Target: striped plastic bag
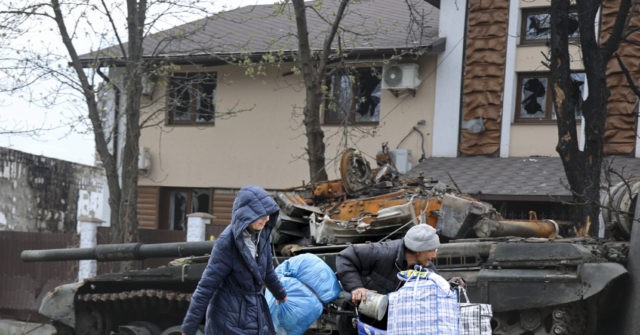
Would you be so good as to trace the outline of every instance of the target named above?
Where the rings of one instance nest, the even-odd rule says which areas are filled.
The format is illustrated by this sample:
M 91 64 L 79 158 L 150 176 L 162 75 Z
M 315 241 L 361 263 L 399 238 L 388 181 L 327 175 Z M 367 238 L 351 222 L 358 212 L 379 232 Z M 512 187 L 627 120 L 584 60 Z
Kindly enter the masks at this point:
M 493 314 L 491 305 L 482 303 L 470 303 L 465 288 L 459 286 L 459 295 L 465 300 L 460 302 L 460 322 L 459 326 L 461 335 L 492 335 L 491 319 Z
M 459 335 L 459 307 L 457 291 L 451 288 L 448 282 L 437 274 L 427 270 L 408 270 L 398 274 L 399 279 L 406 280 L 405 285 L 395 292 L 389 293 L 389 303 L 387 335 Z
M 359 317 L 356 318 L 357 322 L 357 327 L 358 335 L 386 335 L 387 333 L 385 330 L 379 329 L 363 322 L 361 321 Z

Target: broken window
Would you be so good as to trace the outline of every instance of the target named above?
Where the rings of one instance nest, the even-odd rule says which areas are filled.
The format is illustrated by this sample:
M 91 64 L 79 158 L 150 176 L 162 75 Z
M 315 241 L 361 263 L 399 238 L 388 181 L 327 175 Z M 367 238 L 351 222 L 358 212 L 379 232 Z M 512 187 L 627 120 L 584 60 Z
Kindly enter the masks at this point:
M 380 118 L 381 74 L 381 68 L 354 68 L 346 70 L 335 70 L 327 79 L 327 84 L 328 90 L 325 97 L 324 120 L 325 124 L 375 124 L 379 122 Z
M 551 16 L 548 8 L 544 9 L 527 9 L 523 10 L 522 20 L 521 44 L 537 44 L 547 42 L 550 38 L 550 26 Z M 568 26 L 568 36 L 570 40 L 576 40 L 579 38 L 578 19 L 578 15 L 576 9 L 571 9 L 569 13 Z
M 216 73 L 175 73 L 169 78 L 168 93 L 169 124 L 213 124 L 215 119 Z
M 555 108 L 552 101 L 551 93 L 548 88 L 550 81 L 550 74 L 546 73 L 527 73 L 518 75 L 518 102 L 515 119 L 519 122 L 556 121 L 556 115 Z M 576 108 L 576 119 L 580 119 L 582 115 L 582 105 L 586 97 L 586 75 L 582 72 L 576 72 L 571 74 L 571 79 L 572 85 L 570 94 L 575 98 Z
M 161 228 L 172 230 L 186 230 L 187 222 L 187 215 L 198 212 L 211 214 L 212 207 L 211 204 L 211 195 L 212 193 L 210 189 L 182 189 L 172 189 L 170 188 L 161 190 L 161 203 L 165 209 L 161 214 L 160 223 L 161 221 Z

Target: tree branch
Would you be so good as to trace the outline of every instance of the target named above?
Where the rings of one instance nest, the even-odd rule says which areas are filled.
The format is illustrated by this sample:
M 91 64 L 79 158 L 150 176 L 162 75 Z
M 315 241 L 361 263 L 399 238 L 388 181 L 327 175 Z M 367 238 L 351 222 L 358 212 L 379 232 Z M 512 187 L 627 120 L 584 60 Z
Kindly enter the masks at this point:
M 615 23 L 611 32 L 602 49 L 604 59 L 610 59 L 614 53 L 618 48 L 624 32 L 625 27 L 627 23 L 627 18 L 630 11 L 631 5 L 631 0 L 620 0 L 620 5 L 617 14 L 616 18 Z
M 107 6 L 104 0 L 101 0 L 101 4 L 102 4 L 105 11 L 105 15 L 106 15 L 113 30 L 113 32 L 118 42 L 118 44 L 122 53 L 122 57 L 125 58 L 127 57 L 127 54 L 120 36 L 118 33 L 118 31 L 110 11 Z
M 615 57 L 626 79 L 629 86 L 636 96 L 640 97 L 640 90 L 634 82 L 628 69 L 623 62 L 619 54 L 615 53 Z
M 324 42 L 321 60 L 327 60 L 331 51 L 331 46 L 340 25 L 340 23 L 344 15 L 344 12 L 348 4 L 349 0 L 341 0 L 339 7 L 336 13 L 336 16 L 330 31 L 326 37 Z

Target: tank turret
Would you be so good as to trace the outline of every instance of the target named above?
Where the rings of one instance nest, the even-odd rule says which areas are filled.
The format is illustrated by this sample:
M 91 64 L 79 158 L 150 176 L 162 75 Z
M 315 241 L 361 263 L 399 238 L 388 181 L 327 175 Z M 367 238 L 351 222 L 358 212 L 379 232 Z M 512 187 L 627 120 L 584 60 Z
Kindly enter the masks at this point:
M 79 248 L 36 250 L 24 250 L 21 254 L 22 260 L 28 262 L 85 260 L 112 261 L 142 260 L 152 258 L 176 258 L 164 266 L 118 272 L 104 273 L 78 282 L 61 285 L 46 295 L 40 303 L 39 313 L 50 318 L 58 334 L 71 335 L 106 334 L 179 334 L 179 327 L 194 290 L 203 272 L 215 241 L 150 244 L 136 243 L 98 245 L 93 248 Z

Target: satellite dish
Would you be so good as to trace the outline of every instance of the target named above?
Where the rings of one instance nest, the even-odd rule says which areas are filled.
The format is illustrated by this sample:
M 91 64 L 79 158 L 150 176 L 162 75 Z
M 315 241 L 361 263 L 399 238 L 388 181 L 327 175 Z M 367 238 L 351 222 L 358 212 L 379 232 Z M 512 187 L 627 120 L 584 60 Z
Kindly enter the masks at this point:
M 390 87 L 395 87 L 399 86 L 402 82 L 403 71 L 401 67 L 399 66 L 390 66 L 386 68 L 384 75 L 384 77 L 385 83 Z

